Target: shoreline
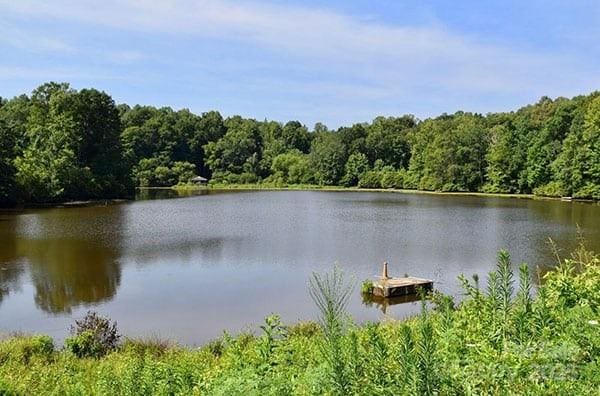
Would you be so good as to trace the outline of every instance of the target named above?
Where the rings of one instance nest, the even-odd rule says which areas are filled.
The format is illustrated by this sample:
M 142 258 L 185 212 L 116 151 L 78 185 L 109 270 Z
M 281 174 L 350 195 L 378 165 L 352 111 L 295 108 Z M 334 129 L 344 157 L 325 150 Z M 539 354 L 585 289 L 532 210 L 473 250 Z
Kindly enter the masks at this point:
M 382 192 L 402 194 L 449 196 L 467 196 L 487 198 L 505 198 L 556 201 L 577 203 L 600 204 L 600 201 L 589 199 L 541 196 L 533 194 L 499 193 L 471 192 L 467 191 L 451 192 L 405 189 L 366 188 L 335 186 L 303 185 L 274 186 L 255 184 L 215 184 L 206 186 L 182 186 L 160 187 L 136 187 L 136 191 L 151 190 L 196 192 L 196 191 L 302 191 L 345 192 Z M 0 207 L 0 214 L 7 213 L 21 212 L 31 209 L 47 209 L 104 206 L 135 202 L 136 198 L 116 198 L 112 199 L 104 199 L 84 200 L 41 203 L 31 203 L 23 204 L 13 207 Z
M 119 198 L 113 199 L 102 199 L 88 200 L 66 201 L 51 203 L 30 203 L 18 205 L 14 207 L 0 207 L 0 214 L 5 213 L 21 212 L 32 209 L 46 209 L 69 208 L 89 207 L 96 206 L 104 206 L 115 205 L 135 201 L 135 199 Z
M 587 203 L 596 204 L 600 202 L 592 199 L 582 199 L 574 198 L 542 196 L 533 194 L 499 193 L 471 192 L 467 191 L 452 192 L 434 191 L 410 189 L 361 188 L 355 187 L 304 185 L 274 186 L 255 184 L 216 184 L 208 187 L 186 187 L 178 188 L 175 186 L 171 187 L 145 188 L 143 189 L 172 189 L 176 191 L 198 191 L 202 190 L 215 191 L 314 191 L 337 192 L 383 192 L 403 194 L 431 195 L 446 196 L 467 196 L 497 198 L 508 198 L 570 202 Z

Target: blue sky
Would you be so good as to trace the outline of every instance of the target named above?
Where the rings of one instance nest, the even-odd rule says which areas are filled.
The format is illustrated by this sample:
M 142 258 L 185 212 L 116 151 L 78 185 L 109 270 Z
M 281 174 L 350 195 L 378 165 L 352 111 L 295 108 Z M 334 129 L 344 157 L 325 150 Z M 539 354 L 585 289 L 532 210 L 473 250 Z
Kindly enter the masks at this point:
M 303 1 L 158 1 L 142 0 L 68 1 L 0 0 L 0 96 L 7 97 L 29 92 L 44 81 L 68 81 L 75 88 L 94 87 L 110 93 L 117 102 L 186 108 L 198 113 L 214 109 L 224 114 L 282 121 L 297 119 L 311 127 L 317 120 L 331 127 L 372 120 L 377 115 L 414 114 L 421 118 L 462 110 L 481 112 L 512 110 L 537 100 L 542 96 L 572 96 L 600 89 L 600 1 L 420 1 L 407 0 Z

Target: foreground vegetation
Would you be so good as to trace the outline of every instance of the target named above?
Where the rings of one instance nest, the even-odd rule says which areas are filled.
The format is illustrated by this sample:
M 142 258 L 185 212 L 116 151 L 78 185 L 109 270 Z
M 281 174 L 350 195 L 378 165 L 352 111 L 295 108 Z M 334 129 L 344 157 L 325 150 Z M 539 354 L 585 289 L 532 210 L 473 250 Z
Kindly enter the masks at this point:
M 433 295 L 429 310 L 425 304 L 421 315 L 401 321 L 389 321 L 358 326 L 352 324 L 344 310 L 352 289 L 338 269 L 329 274 L 313 276 L 309 290 L 320 312 L 320 322 L 283 326 L 276 315 L 266 318 L 260 335 L 243 334 L 234 338 L 227 335 L 197 350 L 189 350 L 158 341 L 119 340 L 115 326 L 93 314 L 78 323 L 63 349 L 57 349 L 50 338 L 43 336 L 16 336 L 0 342 L 0 394 L 254 394 L 362 394 L 366 395 L 425 394 L 546 394 L 579 395 L 600 393 L 600 328 L 598 324 L 600 303 L 600 257 L 589 252 L 582 246 L 547 274 L 534 299 L 527 265 L 522 265 L 515 276 L 507 252 L 499 253 L 497 270 L 489 274 L 486 285 L 480 286 L 478 277 L 460 278 L 467 296 L 457 307 L 449 296 Z
M 0 207 L 16 204 L 125 197 L 131 195 L 135 186 L 167 187 L 186 182 L 198 174 L 223 184 L 264 183 L 277 186 L 296 184 L 327 186 L 357 186 L 363 188 L 384 188 L 528 194 L 600 199 L 600 96 L 598 92 L 573 98 L 541 98 L 539 102 L 513 112 L 482 114 L 459 112 L 422 121 L 409 114 L 399 117 L 377 117 L 373 121 L 331 130 L 318 122 L 311 131 L 297 120 L 283 123 L 250 119 L 234 116 L 224 119 L 216 110 L 197 115 L 187 110 L 116 104 L 108 94 L 92 89 L 72 90 L 67 83 L 48 83 L 36 88 L 30 96 L 22 95 L 9 100 L 0 98 Z

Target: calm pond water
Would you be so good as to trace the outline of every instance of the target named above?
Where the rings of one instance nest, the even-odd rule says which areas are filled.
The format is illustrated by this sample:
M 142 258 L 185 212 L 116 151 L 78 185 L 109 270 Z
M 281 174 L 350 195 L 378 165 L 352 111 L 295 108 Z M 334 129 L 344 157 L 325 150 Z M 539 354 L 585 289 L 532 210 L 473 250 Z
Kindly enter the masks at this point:
M 19 331 L 45 333 L 62 340 L 74 318 L 81 318 L 89 308 L 117 320 L 120 330 L 128 336 L 160 336 L 192 345 L 220 336 L 225 328 L 233 333 L 256 328 L 269 313 L 279 313 L 286 322 L 315 318 L 315 309 L 308 294 L 307 283 L 312 272 L 330 270 L 336 262 L 359 282 L 380 272 L 382 261 L 389 260 L 391 276 L 407 274 L 434 279 L 436 289 L 459 295 L 457 276 L 461 273 L 485 275 L 494 266 L 497 250 L 508 248 L 516 265 L 523 260 L 533 266 L 554 264 L 547 241 L 550 236 L 565 253 L 575 245 L 578 225 L 592 248 L 600 252 L 600 204 L 501 198 L 364 192 L 277 191 L 269 192 L 216 192 L 179 199 L 142 200 L 123 204 L 93 207 L 37 210 L 0 214 L 0 332 Z M 363 302 L 357 287 L 348 309 L 357 321 L 378 320 L 385 316 L 400 317 L 419 311 L 419 304 L 410 302 L 384 307 Z

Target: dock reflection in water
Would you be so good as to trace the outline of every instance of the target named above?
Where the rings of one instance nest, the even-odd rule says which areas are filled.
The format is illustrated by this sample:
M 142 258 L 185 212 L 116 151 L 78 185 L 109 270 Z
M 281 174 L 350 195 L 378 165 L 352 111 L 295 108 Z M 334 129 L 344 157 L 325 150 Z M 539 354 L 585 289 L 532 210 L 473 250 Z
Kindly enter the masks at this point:
M 417 294 L 412 294 L 394 297 L 387 297 L 387 298 L 366 293 L 362 293 L 362 302 L 364 306 L 370 307 L 374 307 L 380 310 L 385 315 L 389 307 L 391 306 L 419 301 L 421 297 Z

